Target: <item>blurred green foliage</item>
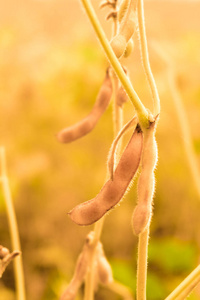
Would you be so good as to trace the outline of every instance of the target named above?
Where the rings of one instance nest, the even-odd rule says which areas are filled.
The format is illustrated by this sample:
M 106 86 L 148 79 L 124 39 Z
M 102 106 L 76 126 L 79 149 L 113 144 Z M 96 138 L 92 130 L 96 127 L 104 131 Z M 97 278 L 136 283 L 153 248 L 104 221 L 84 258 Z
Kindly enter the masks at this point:
M 134 287 L 136 287 L 136 273 L 132 266 L 131 261 L 119 259 L 114 259 L 116 260 L 111 259 L 110 262 L 112 267 L 113 273 L 114 278 L 118 281 L 122 283 L 126 286 L 134 290 Z
M 182 272 L 189 272 L 197 263 L 198 254 L 197 247 L 191 244 L 193 243 L 182 242 L 178 240 L 166 239 L 165 240 L 161 239 L 162 240 L 155 240 L 150 243 L 149 248 L 149 263 L 152 264 L 159 269 L 163 271 L 167 274 L 172 274 L 176 275 Z

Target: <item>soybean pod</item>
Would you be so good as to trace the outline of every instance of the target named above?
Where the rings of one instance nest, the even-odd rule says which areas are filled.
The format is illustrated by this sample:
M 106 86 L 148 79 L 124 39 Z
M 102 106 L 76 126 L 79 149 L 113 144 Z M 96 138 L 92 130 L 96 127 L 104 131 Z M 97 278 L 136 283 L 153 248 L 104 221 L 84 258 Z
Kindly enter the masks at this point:
M 111 46 L 117 58 L 120 58 L 124 53 L 125 52 L 128 41 L 130 40 L 133 35 L 135 31 L 136 23 L 136 16 L 134 0 L 130 0 L 130 3 L 127 3 L 126 5 L 128 4 L 128 8 L 126 8 L 125 15 L 123 15 L 122 19 L 119 25 L 119 29 L 117 35 L 113 37 L 113 39 L 111 41 Z
M 130 4 L 130 1 L 132 0 L 122 0 L 119 7 L 117 18 L 119 23 L 121 23 L 124 18 L 126 15 L 128 8 Z
M 107 163 L 110 176 L 110 177 L 113 181 L 114 167 L 115 154 L 118 143 L 121 137 L 130 129 L 135 126 L 136 128 L 137 122 L 137 118 L 135 115 L 130 121 L 126 123 L 120 131 L 117 136 L 114 140 L 112 144 L 109 152 L 108 159 Z
M 60 299 L 61 300 L 74 300 L 76 297 L 78 290 L 83 282 L 87 269 L 87 265 L 85 260 L 85 256 L 84 253 L 81 253 L 78 258 L 76 268 L 75 273 L 70 283 L 67 288 L 64 292 Z
M 134 48 L 134 42 L 132 37 L 128 42 L 126 46 L 126 48 L 123 55 L 126 59 L 131 54 Z
M 137 17 L 136 19 L 135 2 L 134 0 L 131 0 L 128 7 L 127 12 L 125 16 L 122 20 L 120 24 L 119 25 L 119 30 L 118 35 L 123 35 L 127 43 L 133 35 L 135 31 L 136 21 Z
M 21 254 L 21 252 L 16 250 L 14 250 L 11 254 L 10 251 L 8 249 L 0 245 L 0 278 L 1 278 L 4 272 L 11 261 L 17 256 Z
M 2 246 L 1 244 L 0 247 L 0 260 L 5 258 L 10 252 L 7 248 Z
M 90 246 L 92 238 L 92 232 L 91 232 L 87 235 L 86 240 L 83 249 L 79 256 L 77 260 L 75 269 L 73 277 L 70 282 L 68 286 L 60 298 L 60 300 L 73 300 L 76 298 L 78 290 L 83 282 L 84 282 L 85 277 L 88 270 L 89 260 L 90 262 L 91 251 Z
M 111 267 L 104 253 L 103 247 L 101 242 L 99 242 L 97 246 L 97 250 L 96 265 L 98 279 L 100 283 L 106 285 L 112 282 L 113 280 L 113 276 Z
M 73 209 L 69 213 L 69 215 L 74 222 L 79 225 L 88 225 L 92 224 L 101 218 L 107 212 L 117 204 L 121 200 L 125 193 L 127 189 L 139 166 L 142 149 L 143 139 L 143 134 L 138 124 L 131 138 L 122 155 L 116 168 L 113 176 L 113 180 L 109 179 L 105 184 L 99 193 L 96 197 L 90 200 L 78 205 Z
M 154 171 L 156 166 L 157 160 L 157 146 L 155 138 L 155 131 L 156 119 L 154 122 L 150 122 L 149 128 L 145 131 L 144 135 L 144 139 L 142 155 L 141 161 L 142 163 L 142 168 L 140 176 L 138 182 L 138 203 L 133 213 L 132 220 L 132 225 L 134 233 L 138 235 L 144 231 L 149 224 L 151 219 L 152 209 L 152 204 L 155 188 L 155 178 Z
M 99 92 L 94 106 L 92 110 L 87 116 L 77 123 L 64 129 L 58 133 L 57 138 L 59 142 L 64 143 L 69 143 L 80 138 L 84 136 L 93 130 L 97 123 L 100 118 L 105 111 L 108 106 L 111 99 L 112 93 L 112 84 L 109 72 L 109 68 L 108 67 L 104 81 L 101 87 Z
M 116 90 L 116 104 L 121 107 L 129 100 L 129 97 L 124 89 L 124 88 L 120 81 L 118 79 L 118 82 Z M 124 65 L 123 68 L 123 69 L 127 77 L 129 77 L 127 69 Z
M 129 99 L 129 98 L 126 92 L 120 82 L 120 85 L 117 90 L 116 93 L 116 102 L 118 106 L 122 107 L 124 103 L 126 103 Z

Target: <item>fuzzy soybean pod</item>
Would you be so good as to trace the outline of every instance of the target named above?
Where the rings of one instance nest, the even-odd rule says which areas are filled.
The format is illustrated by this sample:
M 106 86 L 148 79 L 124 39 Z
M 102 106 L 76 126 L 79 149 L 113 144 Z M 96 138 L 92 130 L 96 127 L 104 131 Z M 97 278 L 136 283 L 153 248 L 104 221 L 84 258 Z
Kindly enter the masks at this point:
M 10 253 L 8 249 L 7 248 L 0 245 L 0 259 L 2 259 Z
M 111 41 L 111 46 L 117 57 L 120 58 L 124 53 L 125 52 L 128 41 L 130 40 L 133 35 L 135 31 L 136 18 L 136 14 L 133 0 L 131 0 L 129 4 L 129 6 L 126 13 L 121 22 L 119 26 L 119 30 L 116 36 L 115 35 Z
M 123 21 L 124 17 L 125 17 L 128 10 L 128 8 L 130 4 L 130 1 L 132 0 L 122 0 L 120 4 L 118 12 L 117 17 L 119 24 Z
M 136 116 L 134 116 L 130 121 L 125 124 L 116 137 L 113 142 L 110 148 L 109 154 L 108 157 L 107 164 L 110 176 L 110 177 L 113 181 L 114 168 L 115 156 L 115 154 L 119 141 L 126 132 L 133 127 L 136 127 L 138 121 Z
M 1 250 L 0 267 L 0 278 L 1 278 L 5 270 L 9 264 L 16 256 L 20 255 L 21 252 L 16 250 L 11 253 L 10 252 L 7 248 L 1 246 L 0 247 L 2 247 Z
M 134 48 L 134 42 L 132 37 L 128 42 L 126 46 L 126 48 L 124 52 L 124 55 L 123 55 L 125 58 L 129 57 L 132 52 Z
M 81 225 L 88 225 L 92 224 L 98 220 L 108 211 L 112 208 L 121 200 L 125 193 L 128 187 L 138 168 L 142 150 L 143 134 L 138 124 L 131 138 L 122 155 L 116 168 L 113 176 L 113 180 L 109 179 L 105 184 L 99 193 L 96 197 L 77 206 L 69 212 L 70 217 L 76 224 Z
M 116 92 L 116 100 L 117 106 L 118 104 L 121 108 L 125 102 L 126 103 L 129 99 L 129 98 L 122 85 L 120 83 L 120 85 Z
M 61 297 L 60 300 L 74 300 L 76 297 L 78 290 L 83 282 L 87 269 L 87 258 L 84 252 L 82 252 L 79 256 L 77 262 L 76 269 L 73 277 L 70 283 L 65 291 Z
M 122 107 L 124 103 L 126 103 L 129 99 L 129 97 L 126 92 L 123 86 L 120 81 L 118 81 L 118 85 L 116 91 L 116 102 L 118 106 Z M 123 66 L 123 69 L 127 77 L 129 77 L 128 73 L 127 68 Z
M 97 256 L 96 261 L 97 259 L 97 263 L 96 265 L 98 278 L 100 283 L 106 285 L 112 282 L 113 280 L 113 276 L 111 267 L 104 253 L 103 247 L 100 241 L 97 247 Z
M 137 236 L 144 231 L 149 224 L 151 219 L 152 209 L 152 202 L 154 194 L 155 188 L 155 180 L 154 171 L 156 166 L 157 160 L 157 146 L 155 138 L 155 129 L 156 121 L 151 122 L 149 127 L 144 134 L 144 138 L 142 156 L 141 160 L 142 164 L 142 168 L 140 176 L 138 182 L 138 203 L 133 213 L 132 220 L 132 225 L 133 231 Z
M 80 138 L 84 136 L 93 130 L 97 123 L 100 118 L 105 111 L 111 99 L 112 93 L 112 84 L 109 72 L 109 68 L 108 67 L 104 81 L 101 87 L 99 92 L 94 106 L 92 110 L 87 116 L 77 123 L 60 131 L 57 136 L 58 141 L 64 143 L 69 143 Z
M 78 258 L 77 261 L 73 277 L 69 284 L 67 288 L 64 292 L 62 296 L 61 295 L 60 300 L 74 300 L 76 297 L 78 290 L 83 282 L 85 278 L 88 268 L 88 266 L 91 254 L 91 249 L 90 245 L 92 237 L 91 233 L 89 233 L 86 238 L 86 240 L 83 249 Z

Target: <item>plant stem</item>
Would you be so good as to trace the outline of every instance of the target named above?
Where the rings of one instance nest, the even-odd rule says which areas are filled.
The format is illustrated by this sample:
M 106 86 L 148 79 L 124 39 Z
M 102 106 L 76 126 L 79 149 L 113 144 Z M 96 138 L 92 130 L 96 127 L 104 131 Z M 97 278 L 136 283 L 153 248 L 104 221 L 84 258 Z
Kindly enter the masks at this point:
M 9 225 L 11 240 L 12 248 L 13 252 L 15 250 L 21 251 L 20 241 L 19 234 L 15 212 L 13 203 L 7 175 L 6 166 L 5 149 L 2 147 L 0 147 L 1 172 L 1 179 L 3 190 L 6 206 L 7 214 Z M 26 298 L 25 293 L 24 274 L 23 269 L 22 258 L 20 254 L 19 256 L 14 259 L 14 268 L 16 285 L 17 297 L 18 300 L 25 300 Z
M 93 27 L 100 42 L 111 65 L 116 73 L 124 88 L 134 105 L 137 113 L 140 125 L 143 128 L 148 128 L 149 124 L 148 117 L 148 113 L 142 102 L 141 102 L 130 81 L 126 75 L 121 65 L 113 51 L 111 47 L 107 38 L 106 37 L 101 25 L 91 4 L 89 0 L 81 0 L 84 7 Z
M 145 24 L 143 0 L 137 0 L 137 12 L 138 20 L 140 49 L 143 68 L 149 84 L 152 95 L 153 101 L 153 111 L 154 117 L 160 113 L 160 101 L 154 77 L 150 66 L 148 49 L 147 44 Z M 149 229 L 149 224 L 145 231 L 139 235 L 138 250 L 137 274 L 137 300 L 146 300 L 146 289 L 147 271 L 148 251 Z
M 123 106 L 119 106 L 117 102 L 117 92 L 120 83 L 115 73 L 113 72 L 112 73 L 113 94 L 113 121 L 114 135 L 114 139 L 118 134 L 121 129 L 122 129 L 123 125 Z M 113 21 L 112 37 L 114 37 L 117 33 L 118 29 L 118 25 L 117 18 L 114 18 Z M 118 149 L 117 153 L 119 154 L 121 148 L 122 140 L 120 140 L 118 144 Z M 117 11 L 118 9 L 117 1 L 116 4 L 115 10 Z M 116 162 L 117 164 L 117 161 Z
M 149 227 L 147 227 L 147 229 L 139 235 L 138 252 L 137 272 L 137 300 L 146 300 L 146 287 L 147 271 L 147 267 L 148 251 L 148 247 L 149 231 Z
M 84 300 L 93 300 L 94 298 L 94 283 L 95 273 L 94 275 L 95 269 L 96 250 L 96 246 L 100 238 L 102 231 L 105 217 L 102 217 L 100 220 L 95 223 L 94 230 L 94 234 L 92 247 L 93 247 L 91 255 L 91 259 L 89 269 L 86 277 L 85 286 Z M 122 108 L 117 105 L 116 102 L 116 93 L 117 83 L 118 81 L 114 73 L 113 79 L 114 97 L 113 96 L 114 104 L 113 102 L 114 110 L 113 115 L 114 115 L 113 119 L 114 131 L 114 136 L 116 136 L 122 127 L 123 119 L 123 112 Z M 118 150 L 120 150 L 120 147 L 118 147 Z
M 100 239 L 101 234 L 103 227 L 104 222 L 104 218 L 103 216 L 100 220 L 95 223 L 94 230 L 94 235 L 91 247 L 92 247 L 91 254 L 91 258 L 90 263 L 87 274 L 85 282 L 85 289 L 84 296 L 84 300 L 93 300 L 94 298 L 94 288 L 95 270 L 95 266 L 96 252 L 96 248 L 97 244 Z
M 117 102 L 115 101 L 116 99 L 116 94 L 119 82 L 118 81 L 118 80 L 114 73 L 113 75 L 114 87 L 114 98 L 113 109 L 113 113 L 114 131 L 114 137 L 116 137 L 118 133 L 121 129 L 123 125 L 123 108 L 119 106 Z
M 141 53 L 142 62 L 143 66 L 151 91 L 154 104 L 153 108 L 153 112 L 154 116 L 158 115 L 160 112 L 160 101 L 159 97 L 158 92 L 153 74 L 151 70 L 149 59 L 148 49 L 147 45 L 146 32 L 145 26 L 144 9 L 143 0 L 138 0 L 137 10 L 138 16 L 139 33 L 139 37 Z
M 186 299 L 186 298 L 192 291 L 200 281 L 200 265 L 198 265 L 198 267 L 193 270 L 182 282 L 165 300 L 181 300 Z
M 85 289 L 84 300 L 93 300 L 94 296 L 94 281 L 95 273 L 94 275 L 95 270 L 94 265 L 95 267 L 95 262 L 96 246 L 100 238 L 102 231 L 105 217 L 103 217 L 98 221 L 96 222 L 94 228 L 93 249 L 91 256 L 91 259 L 88 273 L 87 274 L 85 284 Z M 118 80 L 114 73 L 113 75 L 112 73 L 113 95 L 113 117 L 114 137 L 115 137 L 121 129 L 123 124 L 123 109 L 117 104 L 116 99 L 116 93 L 118 86 Z M 113 28 L 113 35 L 115 35 L 117 30 L 117 24 L 116 20 L 115 20 Z M 118 151 L 119 149 L 121 147 L 118 147 Z
M 198 162 L 196 158 L 192 141 L 191 133 L 190 132 L 188 119 L 182 101 L 180 93 L 176 85 L 175 74 L 172 68 L 169 68 L 167 74 L 168 81 L 169 83 L 169 87 L 174 101 L 175 109 L 179 123 L 181 132 L 183 138 L 183 142 L 187 160 L 193 179 L 193 180 L 200 199 L 200 174 L 198 166 Z
M 183 138 L 182 139 L 185 151 L 186 156 L 193 180 L 195 186 L 200 199 L 200 184 L 199 186 L 200 178 L 200 172 L 198 166 L 198 161 L 195 154 L 190 128 L 187 115 L 183 103 L 181 95 L 176 83 L 176 73 L 173 61 L 162 48 L 159 44 L 154 42 L 153 45 L 154 49 L 161 58 L 166 64 L 166 71 L 168 83 L 175 107 L 175 111 L 177 116 L 180 127 L 181 133 Z

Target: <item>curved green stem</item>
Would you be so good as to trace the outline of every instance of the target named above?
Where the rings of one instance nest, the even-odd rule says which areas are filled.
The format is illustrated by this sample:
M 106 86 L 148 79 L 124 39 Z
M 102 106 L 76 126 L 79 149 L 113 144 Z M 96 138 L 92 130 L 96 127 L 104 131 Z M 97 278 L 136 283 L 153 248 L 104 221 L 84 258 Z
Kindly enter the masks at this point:
M 142 102 L 141 102 L 130 81 L 126 75 L 121 65 L 113 51 L 111 47 L 107 38 L 106 37 L 101 25 L 91 4 L 89 0 L 81 0 L 82 3 L 90 20 L 92 25 L 101 44 L 110 63 L 117 75 L 127 93 L 131 100 L 132 101 L 137 113 L 140 125 L 143 128 L 148 128 L 149 124 L 148 117 L 148 113 L 145 107 Z
M 151 91 L 154 103 L 153 110 L 154 117 L 160 113 L 160 101 L 159 97 L 158 92 L 153 74 L 151 70 L 149 59 L 149 58 L 146 35 L 145 25 L 144 10 L 143 0 L 138 0 L 137 10 L 138 16 L 139 34 L 139 38 L 141 51 L 141 55 L 144 71 L 146 75 Z
M 2 147 L 0 147 L 1 172 L 1 179 L 6 206 L 8 220 L 11 238 L 12 250 L 16 250 L 21 251 L 20 241 L 18 228 L 17 223 L 17 221 L 14 208 L 10 189 L 7 175 L 6 166 L 5 149 Z M 23 269 L 22 258 L 20 254 L 19 256 L 15 258 L 13 262 L 14 264 L 15 279 L 16 283 L 17 299 L 20 300 L 26 300 L 25 291 L 24 274 Z

